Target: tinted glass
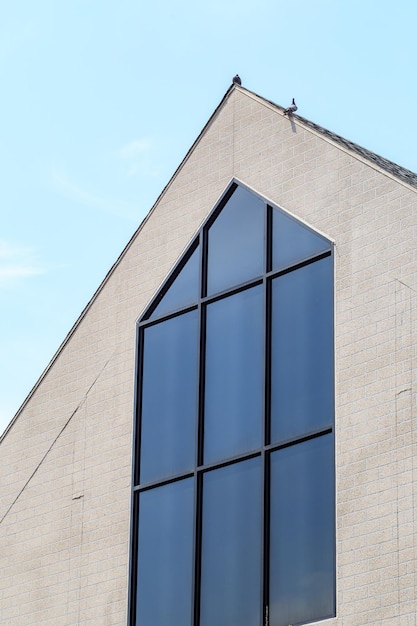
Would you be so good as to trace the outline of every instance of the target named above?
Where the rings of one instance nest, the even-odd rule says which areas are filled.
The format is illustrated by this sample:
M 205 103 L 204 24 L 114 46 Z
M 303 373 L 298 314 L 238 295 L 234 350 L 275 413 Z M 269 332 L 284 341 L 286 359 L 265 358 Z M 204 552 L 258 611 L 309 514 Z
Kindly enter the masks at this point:
M 272 401 L 272 442 L 294 437 L 332 424 L 333 414 L 333 297 L 332 258 L 328 257 L 277 278 L 273 280 L 272 323 L 272 383 L 271 387 Z
M 334 468 L 332 435 L 327 435 L 280 450 L 271 455 L 271 517 L 270 614 L 270 626 L 285 626 L 317 620 L 334 614 L 335 593 L 334 570 L 334 487 L 333 480 Z
M 140 493 L 140 497 L 138 549 L 139 548 L 136 622 L 137 626 L 163 626 L 182 625 L 187 626 L 191 625 L 192 605 L 193 539 L 193 512 L 194 508 L 193 479 L 188 479 Z
M 203 495 L 203 520 L 201 594 L 201 615 L 200 626 L 259 626 L 260 605 L 261 511 L 261 466 L 259 457 L 254 459 L 209 472 L 204 476 Z
M 315 233 L 308 228 L 277 209 L 273 209 L 273 269 L 277 269 L 291 265 L 329 249 L 330 244 L 326 239 Z
M 187 313 L 147 328 L 144 332 L 144 350 L 140 477 L 142 483 L 178 473 L 194 467 L 198 358 L 198 319 L 197 310 Z
M 233 455 L 261 446 L 261 435 L 263 400 L 263 293 L 260 285 L 211 304 L 207 308 L 206 362 L 204 459 L 206 463 Z
M 219 292 L 231 286 L 245 282 L 263 273 L 264 268 L 265 208 L 264 202 L 256 196 L 243 188 L 237 188 L 209 230 L 208 239 L 208 295 Z
M 265 600 L 268 604 L 269 626 L 286 626 L 315 621 L 334 615 L 335 603 L 334 461 L 333 434 L 320 434 L 322 428 L 332 429 L 334 408 L 333 323 L 333 268 L 331 256 L 311 262 L 319 254 L 330 250 L 330 242 L 280 210 L 270 206 L 245 189 L 237 186 L 213 222 L 212 216 L 202 228 L 175 270 L 168 290 L 161 289 L 149 323 L 146 311 L 140 324 L 140 375 L 138 382 L 138 422 L 140 444 L 134 470 L 140 479 L 134 503 L 140 505 L 134 518 L 138 559 L 133 570 L 135 590 L 132 605 L 137 626 L 264 626 Z M 170 313 L 177 316 L 154 323 Z M 290 268 L 309 259 L 305 267 Z M 185 306 L 196 310 L 178 314 Z M 264 418 L 268 418 L 264 442 Z
M 166 314 L 197 302 L 199 294 L 199 248 L 197 248 L 186 263 L 178 275 L 153 312 L 151 318 Z

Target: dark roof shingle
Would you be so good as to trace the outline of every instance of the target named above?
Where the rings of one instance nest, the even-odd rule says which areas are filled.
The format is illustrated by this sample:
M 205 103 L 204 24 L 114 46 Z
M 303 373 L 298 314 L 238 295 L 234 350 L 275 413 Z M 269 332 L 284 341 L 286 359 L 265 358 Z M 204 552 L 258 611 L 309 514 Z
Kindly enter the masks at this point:
M 349 150 L 370 161 L 398 178 L 411 185 L 417 187 L 417 174 L 379 155 L 362 147 L 357 144 L 342 137 L 300 116 L 294 116 L 304 124 L 333 141 L 341 145 Z
M 309 120 L 294 113 L 293 118 L 300 121 L 304 125 L 327 138 L 333 142 L 342 146 L 352 152 L 371 162 L 387 172 L 408 184 L 417 188 L 417 174 L 397 164 L 366 149 L 351 141 L 344 138 Z M 253 92 L 248 91 L 261 100 L 265 101 L 282 112 L 284 112 L 284 108 L 269 100 Z

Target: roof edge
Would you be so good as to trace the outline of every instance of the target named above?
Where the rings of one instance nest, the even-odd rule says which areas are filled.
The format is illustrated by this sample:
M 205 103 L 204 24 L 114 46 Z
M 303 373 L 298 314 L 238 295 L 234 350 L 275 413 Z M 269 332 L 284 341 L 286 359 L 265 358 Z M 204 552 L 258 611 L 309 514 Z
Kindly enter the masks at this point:
M 234 90 L 238 90 L 247 91 L 235 84 L 231 84 L 204 126 L 178 166 L 158 196 L 156 200 L 127 243 L 81 312 L 43 371 L 35 383 L 3 432 L 0 436 L 0 445 L 19 417 L 64 349 L 105 286 L 112 275 L 123 259 L 148 220 L 156 209 L 168 189 L 188 160 L 204 134 L 214 121 Z
M 272 101 L 259 95 L 255 92 L 241 86 L 232 83 L 227 90 L 221 100 L 178 166 L 158 196 L 156 200 L 123 249 L 80 314 L 42 373 L 30 391 L 4 431 L 0 436 L 0 446 L 3 441 L 65 347 L 110 278 L 130 248 L 136 238 L 163 198 L 167 190 L 180 172 L 207 130 L 216 118 L 233 91 L 238 90 L 270 106 L 284 115 L 284 108 Z M 406 184 L 412 191 L 417 192 L 417 174 L 351 141 L 346 139 L 299 115 L 293 115 L 294 120 L 313 132 L 318 134 L 327 140 L 373 166 L 401 182 Z
M 417 192 L 417 174 L 412 171 L 353 142 L 297 114 L 292 115 L 293 120 L 308 129 L 319 135 L 323 138 L 357 157 L 361 160 L 372 166 L 376 166 L 378 171 L 382 171 L 401 182 L 406 184 L 412 191 Z M 267 104 L 274 109 L 284 114 L 284 108 L 270 100 L 261 96 L 255 92 L 247 89 L 242 89 L 259 101 Z

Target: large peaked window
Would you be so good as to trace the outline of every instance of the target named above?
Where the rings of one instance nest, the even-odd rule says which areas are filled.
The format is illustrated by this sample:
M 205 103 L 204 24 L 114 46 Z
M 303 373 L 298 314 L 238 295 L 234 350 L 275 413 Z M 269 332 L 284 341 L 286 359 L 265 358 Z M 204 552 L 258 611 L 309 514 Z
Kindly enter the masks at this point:
M 137 393 L 133 501 L 130 613 L 131 626 L 289 626 L 335 615 L 334 454 L 333 263 L 331 242 L 242 186 L 233 182 L 138 324 Z

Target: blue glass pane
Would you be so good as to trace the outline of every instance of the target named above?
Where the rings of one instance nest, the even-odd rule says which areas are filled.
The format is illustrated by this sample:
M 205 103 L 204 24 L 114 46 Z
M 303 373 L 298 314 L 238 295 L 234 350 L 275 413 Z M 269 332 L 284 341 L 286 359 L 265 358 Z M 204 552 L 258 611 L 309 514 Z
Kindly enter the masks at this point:
M 262 274 L 264 270 L 265 210 L 264 202 L 256 196 L 243 188 L 238 187 L 210 228 L 208 235 L 208 295 L 222 291 L 229 287 L 242 283 Z
M 332 424 L 334 411 L 333 392 L 334 386 L 333 363 L 333 280 L 332 257 L 326 258 L 274 279 L 272 299 L 272 383 L 271 387 L 272 417 L 272 441 L 285 440 Z
M 193 479 L 188 479 L 140 493 L 138 552 L 138 577 L 136 622 L 137 626 L 156 626 L 191 625 L 192 611 L 193 545 L 193 520 L 194 500 Z
M 273 269 L 277 269 L 295 264 L 322 252 L 329 249 L 330 245 L 329 241 L 278 209 L 273 209 Z
M 197 302 L 199 295 L 199 260 L 200 256 L 198 247 L 193 253 L 182 269 L 176 277 L 174 281 L 163 297 L 158 305 L 153 312 L 150 318 L 161 316 L 169 313 Z
M 270 569 L 270 626 L 285 626 L 317 620 L 334 615 L 335 593 L 334 481 L 333 439 L 330 434 L 277 451 L 271 455 L 271 514 L 270 549 L 271 558 Z
M 144 329 L 144 348 L 140 474 L 141 483 L 176 474 L 194 467 L 195 455 L 195 438 L 197 398 L 198 346 L 198 314 L 195 310 Z
M 263 295 L 262 286 L 257 286 L 211 304 L 207 308 L 206 365 L 204 443 L 204 459 L 206 463 L 241 453 L 255 448 L 261 445 L 261 440 L 263 405 L 263 344 L 264 333 L 263 324 Z
M 262 490 L 260 457 L 209 472 L 204 476 L 203 493 L 203 518 L 200 626 L 256 626 L 260 624 L 261 525 L 261 512 Z

